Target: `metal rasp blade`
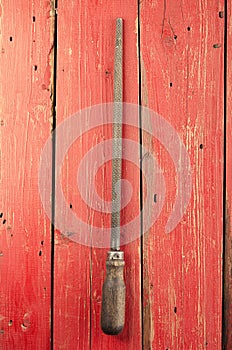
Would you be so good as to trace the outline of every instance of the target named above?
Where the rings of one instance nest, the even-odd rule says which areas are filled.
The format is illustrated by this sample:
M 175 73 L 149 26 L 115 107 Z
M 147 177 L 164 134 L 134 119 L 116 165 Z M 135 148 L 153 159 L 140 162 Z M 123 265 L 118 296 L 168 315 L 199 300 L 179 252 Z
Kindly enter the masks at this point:
M 106 277 L 103 285 L 102 296 L 101 321 L 101 327 L 104 333 L 111 335 L 117 335 L 123 330 L 125 319 L 125 286 L 123 274 L 125 262 L 124 261 L 124 252 L 120 251 L 120 218 L 121 196 L 121 179 L 122 157 L 122 120 L 123 110 L 122 97 L 123 91 L 122 86 L 123 82 L 122 63 L 123 31 L 123 22 L 121 18 L 116 19 L 116 34 L 115 57 L 114 82 L 114 97 L 113 120 L 113 124 L 112 173 L 112 207 L 111 230 L 111 249 L 108 253 L 106 263 Z
M 122 101 L 123 93 L 123 69 L 122 65 L 123 61 L 123 22 L 121 18 L 116 19 L 116 39 L 115 52 L 114 75 L 114 98 L 113 119 L 112 162 L 112 206 L 111 229 L 111 250 L 120 250 L 120 220 L 121 198 L 121 180 L 122 158 L 122 123 L 123 105 Z

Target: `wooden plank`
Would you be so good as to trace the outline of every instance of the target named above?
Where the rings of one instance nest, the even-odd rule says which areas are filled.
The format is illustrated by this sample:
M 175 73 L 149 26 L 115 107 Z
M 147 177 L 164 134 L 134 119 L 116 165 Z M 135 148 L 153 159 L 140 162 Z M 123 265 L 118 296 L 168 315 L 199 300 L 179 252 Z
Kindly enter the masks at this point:
M 0 221 L 1 253 L 0 251 L 1 274 L 0 293 L 1 297 L 0 312 L 0 349 L 50 349 L 50 302 L 51 292 L 50 287 L 51 277 L 50 252 L 51 248 L 50 237 L 50 223 L 46 216 L 40 199 L 38 187 L 38 175 L 40 156 L 46 140 L 49 136 L 51 128 L 50 122 L 52 102 L 50 97 L 52 89 L 52 68 L 50 63 L 52 55 L 52 42 L 53 20 L 50 2 L 39 1 L 27 2 L 20 0 L 16 2 L 2 0 L 0 6 L 0 38 L 1 42 L 0 99 L 1 120 L 0 125 L 1 150 L 0 155 Z
M 226 179 L 225 208 L 225 231 L 224 254 L 224 302 L 223 307 L 224 311 L 223 328 L 223 349 L 228 349 L 232 348 L 232 277 L 231 273 L 232 269 L 232 196 L 232 183 L 231 179 L 232 159 L 231 147 L 232 137 L 232 123 L 231 118 L 232 96 L 232 89 L 231 85 L 232 75 L 232 69 L 231 65 L 232 59 L 232 52 L 231 48 L 232 42 L 232 13 L 231 2 L 228 2 L 227 15 L 227 53 L 227 69 L 226 73 L 227 75 L 226 98 L 227 100 L 226 107 L 226 158 L 225 162 L 226 168 Z
M 223 209 L 223 72 L 223 46 L 224 20 L 219 15 L 219 11 L 224 11 L 224 2 L 216 0 L 203 2 L 197 0 L 189 2 L 177 1 L 173 2 L 144 0 L 141 4 L 141 56 L 142 78 L 142 103 L 158 113 L 173 126 L 186 147 L 190 157 L 192 169 L 192 196 L 186 212 L 181 221 L 171 233 L 165 234 L 165 226 L 172 210 L 175 198 L 178 193 L 176 172 L 177 166 L 171 160 L 167 150 L 174 138 L 162 145 L 144 132 L 143 145 L 147 147 L 150 154 L 154 153 L 162 170 L 166 183 L 166 197 L 162 213 L 156 223 L 144 237 L 144 303 L 143 307 L 144 349 L 220 349 L 221 342 L 222 315 L 221 311 L 222 289 L 222 247 L 223 225 L 222 217 Z M 154 128 L 159 129 L 160 125 L 155 123 Z M 147 126 L 144 118 L 143 127 Z
M 98 104 L 113 101 L 113 82 L 115 31 L 115 19 L 121 16 L 124 20 L 124 52 L 124 101 L 134 103 L 138 103 L 137 73 L 138 69 L 137 54 L 137 2 L 124 1 L 112 2 L 107 0 L 99 2 L 89 1 L 85 2 L 81 1 L 70 1 L 68 6 L 63 2 L 59 2 L 58 6 L 57 97 L 57 124 L 58 128 L 74 113 L 84 108 Z M 126 325 L 122 334 L 116 337 L 110 337 L 103 334 L 100 327 L 101 292 L 105 271 L 106 255 L 108 248 L 89 247 L 72 241 L 63 235 L 57 230 L 55 237 L 55 254 L 54 325 L 54 344 L 56 349 L 95 349 L 99 348 L 137 349 L 141 348 L 140 309 L 140 244 L 139 239 L 125 247 L 126 263 L 125 275 L 127 287 Z M 100 119 L 100 126 L 88 132 L 74 142 L 67 153 L 62 169 L 62 188 L 67 202 L 74 214 L 90 225 L 99 225 L 107 227 L 109 223 L 109 216 L 100 213 L 85 204 L 80 195 L 77 185 L 77 173 L 80 162 L 86 153 L 96 145 L 111 137 L 111 125 L 104 127 Z M 136 193 L 129 210 L 124 212 L 123 220 L 128 221 L 133 212 L 139 212 L 139 171 L 135 171 L 129 164 L 123 163 L 123 174 L 131 181 Z M 95 184 L 99 195 L 106 200 L 110 200 L 111 194 L 111 163 L 107 162 L 97 173 Z M 138 131 L 128 127 L 124 131 L 124 136 L 138 141 Z M 84 191 L 88 186 L 88 180 L 92 170 L 90 162 L 90 169 L 82 187 Z M 86 190 L 91 200 L 92 191 Z M 55 216 L 58 220 L 59 207 Z M 76 128 L 84 128 L 81 123 Z M 57 147 L 61 139 L 57 138 Z

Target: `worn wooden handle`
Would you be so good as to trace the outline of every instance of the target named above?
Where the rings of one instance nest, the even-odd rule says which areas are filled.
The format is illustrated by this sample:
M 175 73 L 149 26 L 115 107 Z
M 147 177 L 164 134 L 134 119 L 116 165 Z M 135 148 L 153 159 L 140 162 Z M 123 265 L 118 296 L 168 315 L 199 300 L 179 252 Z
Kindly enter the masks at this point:
M 105 281 L 103 285 L 102 298 L 101 323 L 101 327 L 104 333 L 110 335 L 117 335 L 123 330 L 125 317 L 125 285 L 123 275 L 123 271 L 125 263 L 124 260 L 107 260 L 106 265 L 106 277 Z

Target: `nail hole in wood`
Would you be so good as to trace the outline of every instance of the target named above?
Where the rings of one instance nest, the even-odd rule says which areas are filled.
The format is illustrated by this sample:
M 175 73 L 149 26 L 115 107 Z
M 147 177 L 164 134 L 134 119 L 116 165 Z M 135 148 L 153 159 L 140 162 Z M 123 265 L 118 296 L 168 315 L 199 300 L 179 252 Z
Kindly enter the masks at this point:
M 42 256 L 42 251 L 40 249 L 39 254 L 39 256 Z
M 72 204 L 70 202 L 70 209 L 72 209 Z
M 11 35 L 9 39 L 11 41 L 13 41 L 13 37 Z
M 220 11 L 219 14 L 219 18 L 224 18 L 224 11 Z
M 33 17 L 33 21 L 34 23 L 36 19 L 34 15 Z
M 74 235 L 76 233 L 67 231 L 66 233 L 66 237 L 67 235 L 68 237 Z
M 174 313 L 177 313 L 177 307 L 175 305 L 174 309 Z
M 41 245 L 45 244 L 44 243 L 43 239 L 41 242 Z
M 10 326 L 12 326 L 13 322 L 11 319 L 8 324 Z
M 154 194 L 154 202 L 157 203 L 157 194 Z
M 173 85 L 173 83 L 171 81 L 169 85 L 170 85 L 171 88 Z
M 0 213 L 0 218 L 4 217 L 3 216 L 3 213 Z
M 217 43 L 213 45 L 213 48 L 220 48 L 222 45 L 219 43 Z
M 203 149 L 204 145 L 202 144 L 200 144 L 199 148 L 202 149 Z
M 192 28 L 188 26 L 187 29 L 187 31 L 190 31 L 191 29 Z
M 37 65 L 34 65 L 34 70 L 37 71 L 37 67 L 38 69 Z
M 28 326 L 23 323 L 22 322 L 21 327 L 25 332 L 27 330 Z
M 174 35 L 174 39 L 176 40 L 177 39 L 177 35 Z
M 5 224 L 6 223 L 6 219 L 4 219 L 2 223 Z

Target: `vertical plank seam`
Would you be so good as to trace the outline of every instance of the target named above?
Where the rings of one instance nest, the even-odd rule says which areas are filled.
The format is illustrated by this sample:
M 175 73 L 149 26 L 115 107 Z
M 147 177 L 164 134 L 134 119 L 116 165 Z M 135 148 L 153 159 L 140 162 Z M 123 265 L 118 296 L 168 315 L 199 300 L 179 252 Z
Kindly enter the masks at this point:
M 89 302 L 89 323 L 90 321 L 89 328 L 89 349 L 91 350 L 92 348 L 92 309 L 93 311 L 92 304 L 92 298 L 93 294 L 92 290 L 93 286 L 92 279 L 93 281 L 93 268 L 92 270 L 93 262 L 93 258 L 92 241 L 92 230 L 91 232 L 91 238 L 90 255 L 90 269 L 89 274 L 90 282 L 89 280 L 90 286 L 89 284 L 90 289 Z
M 52 188 L 51 209 L 52 213 L 51 232 L 51 331 L 51 350 L 53 350 L 54 346 L 54 277 L 55 249 L 55 228 L 54 224 L 55 216 L 55 180 L 56 182 L 55 176 L 56 168 L 55 170 L 56 147 L 56 108 L 57 86 L 57 41 L 58 21 L 57 16 L 58 0 L 52 0 L 51 7 L 52 5 L 53 19 L 53 60 L 52 64 L 53 64 L 52 68 L 53 76 L 51 77 L 52 81 L 52 97 L 51 95 L 52 103 L 52 118 L 53 122 L 52 127 Z
M 227 64 L 228 66 L 227 57 L 227 47 L 228 43 L 227 28 L 228 21 L 227 18 L 228 14 L 227 1 L 225 0 L 224 3 L 224 163 L 223 168 L 224 166 L 223 173 L 223 259 L 222 264 L 223 262 L 222 277 L 222 349 L 227 349 L 227 343 L 228 338 L 227 331 L 228 333 L 227 315 L 227 310 L 226 306 L 227 300 L 226 301 L 227 288 L 226 284 L 227 258 L 226 254 L 227 250 L 227 235 L 228 231 L 227 218 L 227 205 L 226 201 L 227 201 L 226 195 L 227 183 L 226 177 L 227 173 L 226 165 L 227 157 Z
M 143 216 L 142 212 L 143 206 L 143 190 L 142 175 L 143 177 L 142 170 L 142 113 L 141 109 L 142 105 L 142 86 L 141 81 L 142 83 L 141 70 L 141 30 L 140 23 L 141 25 L 140 18 L 140 0 L 138 0 L 138 56 L 138 91 L 139 113 L 139 140 L 140 150 L 139 149 L 140 164 L 140 209 L 139 207 L 140 213 L 140 259 L 141 263 L 140 265 L 141 273 L 140 271 L 141 281 L 141 300 L 140 298 L 141 306 L 141 342 L 142 350 L 144 347 L 144 313 L 143 302 L 144 304 L 143 291 L 144 287 L 143 282 L 144 278 L 143 269 Z

